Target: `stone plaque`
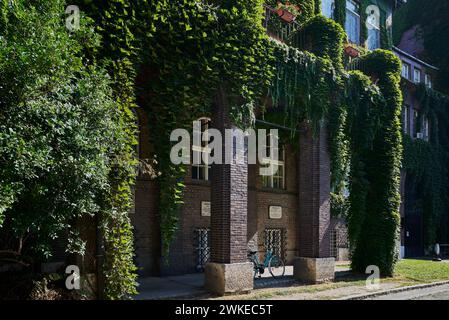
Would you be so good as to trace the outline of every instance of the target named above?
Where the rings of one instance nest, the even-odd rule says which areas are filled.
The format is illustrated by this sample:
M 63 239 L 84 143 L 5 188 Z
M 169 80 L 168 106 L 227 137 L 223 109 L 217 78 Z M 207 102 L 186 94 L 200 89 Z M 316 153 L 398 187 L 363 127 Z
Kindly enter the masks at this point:
M 211 204 L 210 202 L 202 201 L 201 204 L 201 216 L 210 217 L 211 215 Z
M 282 217 L 282 207 L 280 206 L 269 206 L 269 218 L 272 219 L 281 219 Z

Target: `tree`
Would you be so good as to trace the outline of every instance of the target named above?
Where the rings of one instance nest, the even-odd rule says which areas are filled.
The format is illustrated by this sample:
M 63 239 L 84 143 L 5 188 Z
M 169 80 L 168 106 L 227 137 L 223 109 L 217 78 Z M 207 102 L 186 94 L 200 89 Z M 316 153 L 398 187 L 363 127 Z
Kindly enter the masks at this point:
M 83 255 L 85 246 L 73 224 L 78 218 L 99 215 L 101 227 L 106 239 L 106 244 L 118 243 L 105 267 L 107 289 L 111 298 L 122 297 L 135 291 L 135 268 L 132 262 L 132 235 L 127 214 L 130 188 L 135 171 L 134 160 L 128 144 L 133 133 L 111 90 L 111 81 L 105 70 L 86 58 L 86 53 L 98 47 L 100 39 L 89 25 L 90 20 L 84 17 L 78 32 L 71 32 L 66 28 L 64 17 L 65 6 L 63 0 L 45 1 L 4 1 L 0 7 L 0 234 L 0 249 L 12 253 L 16 259 L 37 262 L 51 256 L 51 242 L 65 233 L 69 236 L 67 251 Z

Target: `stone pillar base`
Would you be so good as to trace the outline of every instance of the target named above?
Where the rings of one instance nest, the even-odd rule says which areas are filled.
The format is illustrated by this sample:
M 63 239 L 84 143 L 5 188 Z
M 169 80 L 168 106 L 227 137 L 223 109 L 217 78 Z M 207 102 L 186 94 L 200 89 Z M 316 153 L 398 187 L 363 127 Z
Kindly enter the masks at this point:
M 247 293 L 253 289 L 253 264 L 249 261 L 244 263 L 234 263 L 230 264 L 214 263 L 208 263 L 205 268 L 205 289 L 211 292 L 222 296 L 227 294 L 238 293 Z
M 294 261 L 294 278 L 299 281 L 303 282 L 312 283 L 321 283 L 329 281 L 333 281 L 335 276 L 335 258 L 317 258 L 297 257 Z

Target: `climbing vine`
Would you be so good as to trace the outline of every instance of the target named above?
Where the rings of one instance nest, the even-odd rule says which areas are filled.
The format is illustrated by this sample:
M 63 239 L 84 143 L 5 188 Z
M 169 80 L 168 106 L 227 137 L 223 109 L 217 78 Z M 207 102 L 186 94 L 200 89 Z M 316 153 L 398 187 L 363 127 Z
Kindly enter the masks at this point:
M 416 122 L 418 126 L 424 117 L 427 118 L 430 124 L 430 132 L 428 140 L 418 139 L 413 139 L 407 135 L 404 136 L 404 149 L 403 166 L 406 173 L 406 181 L 411 180 L 418 189 L 416 190 L 418 195 L 414 203 L 421 203 L 423 218 L 424 244 L 428 247 L 439 241 L 444 241 L 448 235 L 448 222 L 446 216 L 449 206 L 449 199 L 447 195 L 447 191 L 449 187 L 448 178 L 448 168 L 447 164 L 449 159 L 448 149 L 449 145 L 449 134 L 448 130 L 449 118 L 447 112 L 449 105 L 449 98 L 446 96 L 424 86 L 419 86 L 417 92 L 417 97 L 421 103 L 420 114 Z M 418 127 L 417 132 L 421 129 Z
M 136 73 L 135 66 L 136 49 L 131 32 L 133 25 L 133 20 L 129 18 L 133 11 L 130 3 L 116 0 L 105 2 L 95 2 L 80 0 L 80 8 L 94 20 L 96 31 L 102 36 L 102 45 L 92 48 L 86 48 L 85 56 L 89 59 L 96 61 L 108 71 L 111 77 L 114 97 L 120 113 L 120 121 L 127 131 L 127 139 L 115 142 L 120 148 L 120 152 L 114 155 L 111 161 L 112 170 L 110 174 L 111 191 L 104 201 L 109 207 L 109 211 L 103 211 L 99 220 L 99 227 L 103 238 L 104 254 L 104 261 L 101 267 L 104 279 L 104 297 L 108 299 L 121 299 L 128 298 L 133 294 L 137 293 L 136 288 L 137 269 L 134 264 L 134 252 L 133 231 L 129 215 L 129 210 L 132 205 L 132 188 L 135 182 L 136 168 L 135 150 L 137 129 L 135 116 L 132 110 L 137 107 L 134 86 Z
M 269 0 L 264 2 L 272 8 L 277 8 L 280 2 L 281 5 L 286 5 L 287 3 L 291 6 L 296 6 L 300 9 L 298 11 L 299 13 L 296 18 L 296 22 L 301 25 L 316 14 L 319 13 L 320 5 L 316 5 L 322 1 L 318 0 L 290 0 L 292 1 L 284 0 Z
M 392 275 L 397 257 L 396 242 L 398 238 L 400 196 L 399 191 L 401 162 L 402 156 L 402 141 L 400 121 L 400 115 L 402 104 L 402 95 L 400 85 L 400 61 L 391 51 L 377 50 L 360 58 L 360 69 L 376 81 L 385 102 L 374 104 L 375 109 L 369 111 L 377 113 L 373 126 L 376 130 L 372 133 L 363 137 L 371 137 L 361 146 L 352 150 L 355 156 L 361 156 L 355 161 L 351 162 L 351 187 L 360 189 L 351 196 L 351 205 L 349 217 L 349 235 L 352 248 L 352 268 L 357 271 L 364 272 L 367 265 L 377 265 L 383 275 Z M 352 136 L 358 133 L 352 132 Z
M 104 263 L 96 260 L 105 276 L 105 297 L 111 299 L 127 298 L 136 291 L 132 233 L 128 215 L 131 196 L 130 190 L 135 174 L 135 163 L 133 151 L 135 131 L 133 118 L 129 106 L 133 95 L 125 75 L 126 64 L 117 61 L 115 68 L 93 54 L 100 50 L 100 36 L 94 31 L 93 21 L 84 15 L 80 21 L 80 28 L 71 32 L 66 28 L 64 18 L 65 4 L 64 0 L 46 1 L 17 1 L 1 1 L 0 42 L 0 106 L 0 157 L 2 161 L 0 176 L 0 197 L 6 197 L 6 201 L 0 200 L 0 246 L 16 258 L 26 254 L 38 263 L 51 256 L 55 239 L 68 237 L 65 249 L 68 253 L 85 255 L 86 244 L 77 227 L 81 219 L 97 218 L 99 228 L 105 249 Z M 9 247 L 12 243 L 20 243 L 18 249 Z
M 335 21 L 340 24 L 343 28 L 345 28 L 346 18 L 346 0 L 335 0 L 334 17 Z
M 218 90 L 225 88 L 229 94 L 233 117 L 242 128 L 249 126 L 259 99 L 268 92 L 275 108 L 283 108 L 283 124 L 295 129 L 301 121 L 309 121 L 316 132 L 319 124 L 328 123 L 329 129 L 333 189 L 338 196 L 348 180 L 353 193 L 349 200 L 351 221 L 363 221 L 352 233 L 353 264 L 357 271 L 367 264 L 378 264 L 385 275 L 391 273 L 394 262 L 394 247 L 398 223 L 397 218 L 398 201 L 397 188 L 401 141 L 398 132 L 400 96 L 398 62 L 385 52 L 379 51 L 362 58 L 363 71 L 379 81 L 377 87 L 369 77 L 357 72 L 348 75 L 343 69 L 343 46 L 346 36 L 341 26 L 331 20 L 315 15 L 318 11 L 314 1 L 290 1 L 301 8 L 299 22 L 303 30 L 303 40 L 284 45 L 268 39 L 262 26 L 263 1 L 190 1 L 182 0 L 149 2 L 142 0 L 129 3 L 130 7 L 112 8 L 97 19 L 108 21 L 115 25 L 116 34 L 107 35 L 117 47 L 111 52 L 137 52 L 136 56 L 127 54 L 124 58 L 136 73 L 128 73 L 128 80 L 135 80 L 134 88 L 137 104 L 146 110 L 149 118 L 151 139 L 154 144 L 160 190 L 159 207 L 163 253 L 166 257 L 177 229 L 184 185 L 185 167 L 172 165 L 169 156 L 171 146 L 168 142 L 171 131 L 176 128 L 189 128 L 193 120 L 211 111 L 211 106 Z M 374 224 L 384 231 L 379 235 L 368 231 Z M 344 7 L 337 5 L 341 12 L 338 21 L 344 27 Z M 352 142 L 351 137 L 360 129 L 365 133 Z M 368 242 L 367 234 L 374 237 Z M 361 120 L 370 120 L 368 125 Z

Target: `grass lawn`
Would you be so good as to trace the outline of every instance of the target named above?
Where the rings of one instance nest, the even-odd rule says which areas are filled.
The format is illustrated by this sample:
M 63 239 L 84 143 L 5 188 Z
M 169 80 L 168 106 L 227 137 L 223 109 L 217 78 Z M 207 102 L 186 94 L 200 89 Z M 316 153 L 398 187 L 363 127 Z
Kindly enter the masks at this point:
M 427 260 L 403 259 L 398 262 L 395 269 L 395 279 L 404 279 L 418 282 L 423 283 L 441 281 L 445 280 L 449 280 L 449 262 L 438 262 Z
M 356 294 L 366 293 L 365 287 L 366 283 L 366 276 L 353 274 L 335 280 L 335 282 L 313 285 L 295 284 L 288 287 L 257 289 L 246 295 L 229 296 L 219 299 L 263 299 L 279 297 L 285 297 L 298 295 L 308 299 L 312 298 L 321 299 L 331 299 Z M 449 280 L 449 262 L 436 262 L 428 260 L 403 259 L 398 262 L 395 269 L 395 276 L 390 278 L 384 278 L 380 280 L 386 287 L 390 288 L 401 287 L 434 282 Z M 343 267 L 349 267 L 349 265 L 339 265 L 336 270 Z

